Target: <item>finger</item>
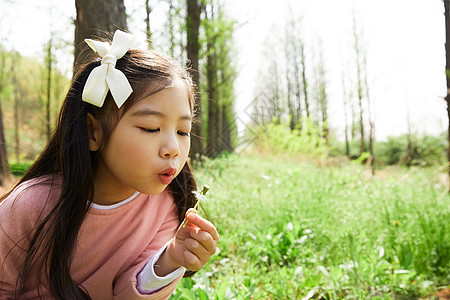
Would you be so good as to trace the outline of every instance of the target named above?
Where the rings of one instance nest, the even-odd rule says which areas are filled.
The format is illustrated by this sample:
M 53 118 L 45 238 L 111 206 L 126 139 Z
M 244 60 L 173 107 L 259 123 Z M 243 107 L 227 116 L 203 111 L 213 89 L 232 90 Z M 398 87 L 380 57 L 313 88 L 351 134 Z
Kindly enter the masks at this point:
M 207 232 L 202 230 L 192 230 L 194 231 L 190 231 L 190 236 L 196 241 L 202 245 L 210 254 L 211 255 L 215 253 L 216 249 L 217 241 L 215 241 L 211 235 Z
M 215 241 L 219 241 L 219 236 L 215 227 L 213 224 L 199 215 L 195 213 L 191 213 L 186 217 L 188 221 L 192 224 L 209 233 Z
M 196 209 L 194 208 L 189 208 L 186 212 L 185 216 L 186 218 L 189 214 L 193 213 L 197 214 L 198 213 Z
M 195 254 L 188 250 L 186 250 L 183 255 L 184 255 L 184 259 L 185 263 L 184 267 L 192 271 L 196 271 L 200 270 L 203 266 L 204 265 L 200 260 Z
M 212 255 L 214 253 L 212 253 L 207 249 L 199 242 L 194 239 L 186 239 L 185 244 L 186 249 L 187 249 L 195 255 L 198 259 L 204 263 L 206 263 Z
M 185 219 L 184 219 L 182 227 L 184 228 L 188 223 L 187 217 L 191 214 L 193 213 L 197 214 L 197 210 L 193 208 L 189 208 L 186 212 L 185 215 Z

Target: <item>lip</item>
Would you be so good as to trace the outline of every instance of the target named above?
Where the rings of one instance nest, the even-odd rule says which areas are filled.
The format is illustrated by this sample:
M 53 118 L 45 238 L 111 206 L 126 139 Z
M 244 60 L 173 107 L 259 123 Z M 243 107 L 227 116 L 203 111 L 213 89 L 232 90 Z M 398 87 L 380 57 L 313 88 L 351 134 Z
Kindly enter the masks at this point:
M 171 181 L 174 179 L 177 169 L 172 167 L 167 169 L 166 169 L 159 173 L 158 176 L 159 179 L 162 184 L 167 185 L 171 183 Z

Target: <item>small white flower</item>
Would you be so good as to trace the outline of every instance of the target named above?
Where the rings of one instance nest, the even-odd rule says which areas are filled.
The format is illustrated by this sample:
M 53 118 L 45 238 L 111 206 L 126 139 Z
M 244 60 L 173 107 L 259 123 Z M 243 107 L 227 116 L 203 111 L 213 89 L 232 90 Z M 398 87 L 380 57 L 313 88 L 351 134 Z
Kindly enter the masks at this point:
M 307 235 L 303 235 L 300 239 L 295 240 L 296 243 L 300 244 L 304 243 L 307 239 L 308 237 Z
M 267 181 L 270 181 L 271 178 L 269 176 L 265 175 L 261 175 L 261 177 Z
M 300 266 L 299 266 L 295 269 L 294 276 L 302 276 L 304 275 L 303 268 Z
M 293 231 L 294 229 L 292 222 L 290 222 L 286 224 L 286 231 Z

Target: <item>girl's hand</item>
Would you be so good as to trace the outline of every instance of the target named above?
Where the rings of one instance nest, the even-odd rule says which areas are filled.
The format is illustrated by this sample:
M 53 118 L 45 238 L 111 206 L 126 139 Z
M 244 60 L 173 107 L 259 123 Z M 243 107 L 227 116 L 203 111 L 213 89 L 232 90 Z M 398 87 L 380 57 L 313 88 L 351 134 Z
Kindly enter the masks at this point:
M 198 271 L 206 264 L 212 255 L 216 252 L 216 248 L 219 238 L 219 236 L 215 227 L 212 223 L 202 217 L 194 210 L 190 209 L 186 214 L 184 222 L 185 226 L 181 225 L 178 229 L 176 235 L 166 249 L 165 253 L 174 265 L 183 266 L 187 269 L 193 271 Z

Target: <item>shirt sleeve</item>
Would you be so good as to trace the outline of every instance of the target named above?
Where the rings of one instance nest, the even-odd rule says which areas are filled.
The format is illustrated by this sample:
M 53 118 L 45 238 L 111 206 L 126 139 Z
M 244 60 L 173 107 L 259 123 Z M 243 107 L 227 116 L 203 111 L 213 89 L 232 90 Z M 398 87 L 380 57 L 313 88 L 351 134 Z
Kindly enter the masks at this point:
M 1 219 L 0 228 L 0 299 L 14 299 L 15 284 L 19 274 L 21 266 L 22 266 L 26 251 L 17 245 L 10 235 L 11 235 L 11 232 L 8 232 L 8 227 L 4 225 L 5 219 Z M 0 219 L 4 216 L 0 206 Z
M 19 187 L 0 203 L 0 299 L 14 299 L 15 288 L 17 280 L 27 253 L 33 229 L 36 225 L 39 215 L 45 214 L 42 203 L 45 203 L 48 192 L 43 197 L 41 193 L 35 193 L 41 189 L 31 188 L 26 190 L 21 187 Z
M 153 293 L 166 286 L 179 277 L 183 275 L 186 269 L 183 267 L 178 268 L 171 273 L 163 277 L 156 275 L 155 270 L 155 264 L 158 260 L 160 256 L 164 251 L 167 247 L 168 243 L 165 244 L 147 263 L 137 277 L 137 290 L 143 294 L 149 294 Z
M 172 204 L 165 218 L 163 223 L 154 238 L 132 267 L 121 275 L 116 284 L 114 290 L 114 300 L 123 300 L 146 299 L 159 300 L 168 299 L 173 291 L 175 290 L 176 286 L 183 276 L 184 272 L 177 270 L 175 272 L 180 271 L 179 275 L 173 281 L 170 277 L 170 283 L 157 290 L 150 294 L 142 292 L 147 290 L 145 287 L 143 291 L 138 290 L 138 276 L 147 266 L 151 259 L 153 257 L 173 238 L 179 225 L 177 208 L 173 201 L 172 197 L 169 193 L 165 194 L 170 198 L 164 201 L 171 201 Z

